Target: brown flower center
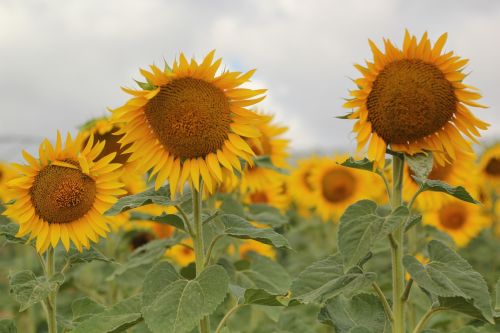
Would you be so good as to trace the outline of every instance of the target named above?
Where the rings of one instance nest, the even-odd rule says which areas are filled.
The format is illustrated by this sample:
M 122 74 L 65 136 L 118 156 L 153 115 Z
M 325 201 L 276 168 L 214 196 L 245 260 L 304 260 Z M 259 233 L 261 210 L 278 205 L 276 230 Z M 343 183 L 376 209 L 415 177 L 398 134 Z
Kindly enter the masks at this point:
M 150 233 L 146 232 L 141 232 L 135 235 L 134 235 L 132 239 L 131 238 L 130 246 L 132 250 L 134 250 L 144 245 L 145 245 L 151 241 L 154 240 L 154 236 Z
M 324 198 L 330 202 L 337 203 L 347 199 L 351 197 L 354 193 L 356 188 L 357 182 L 355 178 L 349 171 L 340 169 L 333 169 L 324 175 L 322 179 L 322 193 Z
M 203 157 L 210 153 L 215 152 L 222 147 L 230 132 L 231 114 L 229 102 L 223 91 L 212 84 L 202 80 L 191 78 L 180 78 L 174 80 L 162 87 L 160 91 L 146 106 L 145 114 L 151 128 L 157 138 L 165 148 L 175 156 L 183 159 Z
M 250 194 L 250 201 L 253 203 L 268 203 L 269 201 L 268 194 L 263 191 L 257 191 Z
M 104 157 L 112 153 L 116 153 L 115 158 L 110 162 L 113 163 L 125 164 L 132 155 L 128 153 L 124 153 L 132 144 L 122 146 L 118 141 L 124 136 L 112 134 L 118 130 L 118 127 L 113 127 L 110 131 L 103 134 L 97 133 L 94 134 L 95 144 L 102 141 L 105 141 L 105 145 L 102 152 L 100 154 L 95 160 L 99 160 Z M 87 142 L 84 142 L 84 146 L 85 146 Z
M 440 209 L 439 214 L 439 221 L 442 226 L 447 229 L 453 230 L 457 230 L 461 228 L 465 223 L 467 219 L 467 211 L 463 204 L 448 204 Z
M 374 82 L 367 101 L 368 118 L 372 125 L 375 132 L 384 139 L 386 143 L 396 143 L 400 144 L 415 141 L 438 131 L 452 118 L 456 110 L 457 99 L 452 85 L 435 65 L 416 59 L 405 59 L 391 62 L 380 72 Z
M 50 165 L 41 170 L 35 178 L 31 192 L 31 198 L 36 214 L 49 223 L 70 223 L 84 216 L 91 208 L 94 202 L 96 191 L 96 185 L 93 179 L 79 170 L 60 166 Z M 73 164 L 77 163 L 70 161 L 64 161 Z
M 500 176 L 500 159 L 494 157 L 490 159 L 486 166 L 485 171 L 488 174 L 495 176 Z

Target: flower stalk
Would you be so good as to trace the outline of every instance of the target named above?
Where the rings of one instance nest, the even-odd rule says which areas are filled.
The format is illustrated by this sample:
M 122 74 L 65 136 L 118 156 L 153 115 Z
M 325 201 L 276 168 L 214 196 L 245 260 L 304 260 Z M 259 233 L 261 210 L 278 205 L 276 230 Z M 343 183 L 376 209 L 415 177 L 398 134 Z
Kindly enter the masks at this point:
M 58 288 L 54 288 L 56 289 L 52 291 L 51 290 L 48 296 L 44 303 L 47 317 L 48 333 L 57 333 L 57 320 L 56 322 L 57 310 L 56 305 Z M 55 260 L 54 247 L 50 246 L 47 253 L 47 261 L 45 265 L 45 273 L 47 281 L 51 280 L 55 273 Z

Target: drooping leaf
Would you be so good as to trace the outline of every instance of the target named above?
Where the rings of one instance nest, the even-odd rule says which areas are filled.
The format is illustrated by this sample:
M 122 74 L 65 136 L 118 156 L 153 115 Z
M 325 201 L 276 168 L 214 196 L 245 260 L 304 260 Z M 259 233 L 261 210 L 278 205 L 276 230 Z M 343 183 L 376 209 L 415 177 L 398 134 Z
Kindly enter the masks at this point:
M 420 287 L 437 296 L 442 305 L 453 309 L 488 321 L 493 323 L 493 313 L 491 305 L 490 295 L 485 280 L 479 273 L 474 270 L 466 260 L 462 258 L 454 251 L 441 242 L 433 240 L 428 245 L 428 249 L 430 261 L 427 265 L 421 264 L 416 258 L 409 256 L 405 256 L 403 260 L 405 267 L 413 279 Z
M 406 155 L 405 158 L 406 162 L 407 162 L 412 174 L 413 175 L 421 179 L 427 179 L 427 178 L 433 167 L 433 162 L 434 162 L 432 153 L 428 152 L 424 153 L 419 153 L 412 155 Z
M 23 244 L 27 243 L 28 239 L 27 237 L 18 238 L 16 235 L 19 229 L 19 225 L 14 223 L 11 223 L 7 224 L 0 224 L 0 237 L 3 236 L 10 243 Z
M 340 223 L 338 235 L 338 246 L 346 267 L 355 266 L 371 250 L 377 240 L 384 239 L 398 226 L 404 224 L 409 214 L 408 208 L 401 206 L 388 215 L 382 215 L 375 202 L 368 200 L 362 200 L 348 207 L 340 219 Z
M 0 333 L 17 333 L 17 330 L 14 321 L 9 319 L 3 319 L 1 320 L 0 321 Z
M 334 327 L 336 333 L 363 332 L 358 330 L 363 329 L 370 333 L 383 333 L 386 326 L 386 316 L 382 305 L 377 297 L 371 294 L 360 294 L 349 298 L 342 296 L 338 296 L 330 300 L 321 310 L 318 319 L 323 323 Z
M 97 249 L 95 247 L 91 247 L 88 249 L 84 249 L 80 253 L 76 248 L 72 247 L 66 254 L 66 251 L 64 255 L 71 266 L 73 265 L 87 263 L 94 261 L 113 262 L 113 259 L 107 257 Z
M 171 199 L 170 191 L 168 186 L 163 186 L 155 192 L 154 187 L 140 193 L 123 197 L 118 200 L 109 210 L 105 212 L 105 215 L 112 216 L 116 215 L 128 210 L 146 205 L 153 204 L 164 206 L 172 206 L 177 205 L 190 200 L 190 194 L 186 194 L 175 199 Z
M 277 208 L 262 204 L 255 204 L 248 206 L 249 210 L 246 214 L 246 219 L 270 226 L 274 228 L 280 227 L 287 223 L 288 221 L 287 217 L 282 214 Z
M 250 289 L 245 289 L 243 300 L 244 304 L 254 304 L 270 306 L 282 306 L 286 305 L 282 295 L 275 295 L 268 292 L 262 289 Z
M 236 284 L 245 289 L 261 289 L 273 295 L 286 295 L 290 287 L 291 279 L 289 275 L 283 267 L 278 263 L 266 257 L 253 253 L 248 253 L 248 259 L 238 263 L 234 274 L 234 280 Z
M 143 305 L 142 312 L 146 323 L 149 329 L 154 333 L 177 333 L 190 332 L 197 324 L 203 316 L 210 315 L 225 298 L 228 288 L 228 275 L 221 266 L 215 265 L 206 268 L 202 272 L 196 279 L 192 280 L 180 279 L 170 283 L 158 293 L 151 303 Z
M 137 295 L 124 300 L 105 310 L 95 314 L 78 324 L 75 329 L 70 332 L 75 333 L 113 333 L 124 332 L 131 327 L 142 321 L 142 316 L 140 312 L 141 299 L 141 295 Z
M 56 290 L 64 281 L 64 276 L 61 274 L 55 274 L 49 281 L 44 277 L 37 277 L 31 270 L 25 270 L 13 274 L 9 276 L 10 292 L 14 297 L 19 304 L 20 302 L 20 313 L 35 304 L 46 299 L 51 291 Z
M 464 187 L 460 186 L 453 186 L 439 180 L 422 179 L 414 176 L 412 176 L 415 181 L 422 187 L 422 191 L 426 191 L 441 192 L 452 196 L 463 201 L 471 203 L 478 204 L 479 202 L 474 199 L 467 191 Z
M 236 215 L 226 214 L 220 216 L 220 219 L 225 227 L 224 233 L 232 237 L 243 239 L 252 239 L 279 248 L 286 248 L 290 249 L 289 243 L 285 237 L 275 231 L 271 228 L 258 228 L 256 227 L 246 220 Z
M 73 323 L 81 322 L 91 317 L 104 311 L 106 307 L 92 300 L 87 297 L 77 298 L 71 305 L 73 316 Z
M 178 235 L 166 239 L 162 239 L 154 240 L 134 250 L 131 254 L 126 262 L 118 267 L 108 279 L 111 280 L 120 275 L 131 269 L 151 264 L 159 260 L 163 256 L 165 251 L 170 247 L 178 243 L 182 240 L 182 236 Z
M 371 285 L 375 278 L 375 274 L 363 272 L 359 267 L 354 267 L 344 273 L 344 268 L 343 261 L 339 253 L 327 258 L 314 263 L 299 274 L 293 282 L 291 289 L 292 298 L 304 303 L 324 303 L 330 299 L 342 293 L 348 297 Z

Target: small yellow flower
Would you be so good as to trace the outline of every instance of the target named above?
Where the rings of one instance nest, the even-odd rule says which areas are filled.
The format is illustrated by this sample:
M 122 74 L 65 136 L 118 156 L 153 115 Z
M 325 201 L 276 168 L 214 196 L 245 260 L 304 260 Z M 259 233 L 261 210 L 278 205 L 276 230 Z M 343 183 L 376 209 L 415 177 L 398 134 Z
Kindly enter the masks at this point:
M 175 245 L 168 249 L 165 254 L 169 258 L 171 258 L 174 262 L 183 267 L 195 261 L 195 253 L 193 249 L 193 243 L 191 239 L 186 239 L 180 244 Z

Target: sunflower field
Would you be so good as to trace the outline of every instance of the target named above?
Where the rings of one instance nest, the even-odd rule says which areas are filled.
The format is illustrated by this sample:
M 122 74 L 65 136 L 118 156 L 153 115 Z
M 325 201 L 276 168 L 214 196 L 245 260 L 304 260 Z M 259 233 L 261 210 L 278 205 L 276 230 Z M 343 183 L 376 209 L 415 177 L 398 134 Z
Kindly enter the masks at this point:
M 40 143 L 37 152 L 22 151 L 24 162 L 3 161 L 0 165 L 0 333 L 197 333 L 327 333 L 489 333 L 500 332 L 500 142 L 480 140 L 489 125 L 480 118 L 484 108 L 479 90 L 467 84 L 467 60 L 445 49 L 447 33 L 432 42 L 426 33 L 416 37 L 407 31 L 400 46 L 385 38 L 381 43 L 368 41 L 374 58 L 355 66 L 360 76 L 344 83 L 349 93 L 332 122 L 350 122 L 358 150 L 317 154 L 292 154 L 288 125 L 275 120 L 275 116 L 258 105 L 270 92 L 252 81 L 256 71 L 231 71 L 213 51 L 198 59 L 179 54 L 173 61 L 140 69 L 141 79 L 134 88 L 124 87 L 123 105 L 109 109 L 108 117 L 91 119 L 74 134 L 74 128 L 63 129 Z

